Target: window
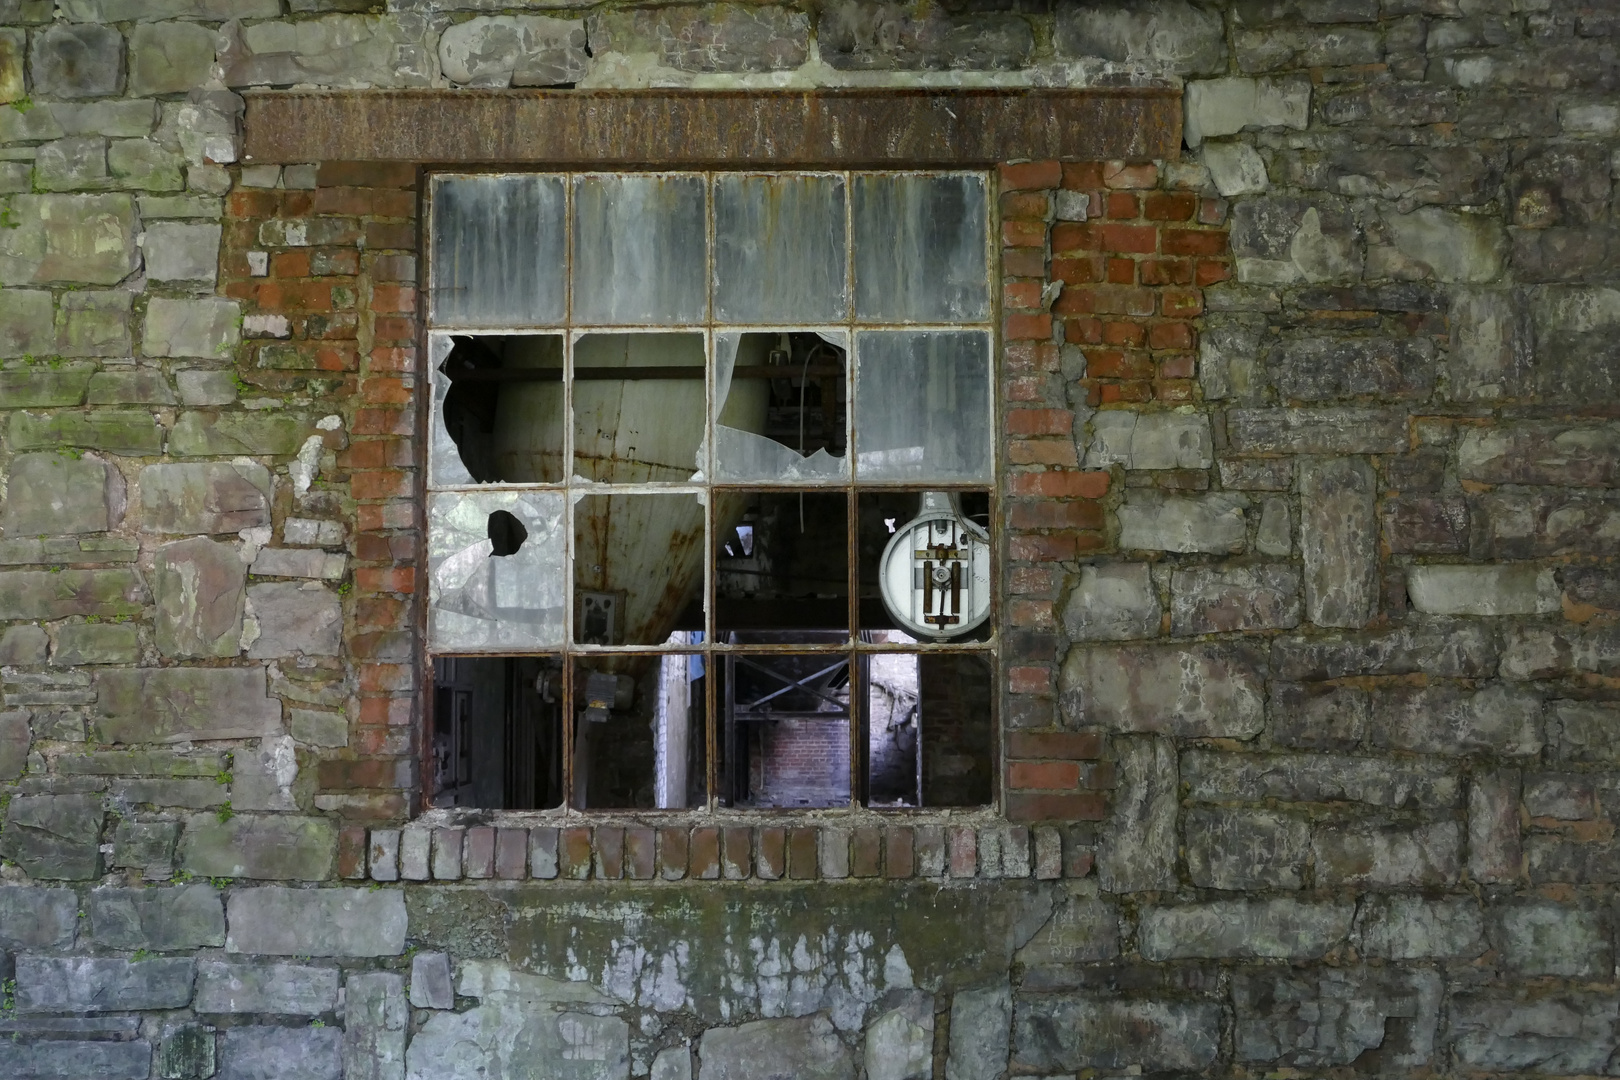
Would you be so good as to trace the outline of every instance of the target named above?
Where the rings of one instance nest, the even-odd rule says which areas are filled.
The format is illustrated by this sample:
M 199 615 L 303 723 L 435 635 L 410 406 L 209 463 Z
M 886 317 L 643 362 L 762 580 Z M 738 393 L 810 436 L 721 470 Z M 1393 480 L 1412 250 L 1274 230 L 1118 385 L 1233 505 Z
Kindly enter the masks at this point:
M 994 405 L 988 177 L 981 173 L 721 173 L 439 174 L 431 182 L 429 265 L 428 647 L 433 678 L 433 803 L 512 809 L 929 807 L 986 805 L 992 799 L 994 629 L 991 613 Z

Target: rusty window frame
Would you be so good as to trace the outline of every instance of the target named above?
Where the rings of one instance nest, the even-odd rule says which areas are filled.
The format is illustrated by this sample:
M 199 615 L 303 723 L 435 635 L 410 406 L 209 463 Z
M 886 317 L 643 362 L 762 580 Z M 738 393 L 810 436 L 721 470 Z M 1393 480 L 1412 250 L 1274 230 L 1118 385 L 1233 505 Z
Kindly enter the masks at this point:
M 1002 699 L 1005 676 L 1001 628 L 1005 534 L 1000 528 L 1002 418 L 999 184 L 996 170 L 970 167 L 801 168 L 480 168 L 461 164 L 422 170 L 420 293 L 427 307 L 419 323 L 423 427 L 434 422 L 432 340 L 452 334 L 487 336 L 559 335 L 564 339 L 564 477 L 559 483 L 430 484 L 431 431 L 420 442 L 419 461 L 425 494 L 528 490 L 562 494 L 565 596 L 562 641 L 556 648 L 433 651 L 428 634 L 430 583 L 416 605 L 418 673 L 423 722 L 418 734 L 422 810 L 430 810 L 435 664 L 437 659 L 519 656 L 558 658 L 562 665 L 562 804 L 532 811 L 465 808 L 509 817 L 615 819 L 652 814 L 667 818 L 693 814 L 712 821 L 756 821 L 761 817 L 857 820 L 901 816 L 918 820 L 1002 818 L 1004 805 Z M 711 673 L 716 663 L 741 655 L 840 655 L 849 657 L 849 802 L 825 808 L 721 806 L 717 735 L 717 679 L 705 678 L 705 801 L 688 808 L 599 808 L 574 806 L 575 662 L 582 657 L 606 654 L 698 655 Z M 701 333 L 704 341 L 704 459 L 714 472 L 715 338 L 725 332 L 811 332 L 834 329 L 847 334 L 845 443 L 850 472 L 839 479 L 799 481 L 713 481 L 625 484 L 573 480 L 573 348 L 582 335 L 613 333 Z M 715 641 L 715 506 L 710 491 L 846 494 L 847 642 L 734 644 Z M 860 480 L 855 465 L 857 331 L 982 331 L 987 338 L 990 422 L 987 478 L 973 481 Z M 859 624 L 858 501 L 862 492 L 926 490 L 988 492 L 991 560 L 988 635 L 983 641 L 891 643 L 862 642 Z M 565 317 L 553 324 L 491 327 L 436 324 L 432 307 L 433 197 L 438 177 L 473 176 L 560 176 L 564 189 Z M 858 656 L 880 654 L 972 654 L 987 657 L 990 674 L 990 801 L 975 807 L 868 807 L 863 774 L 867 751 L 860 741 Z M 703 641 L 697 644 L 601 645 L 574 642 L 574 508 L 581 495 L 698 494 L 704 505 Z M 705 184 L 705 318 L 697 323 L 591 324 L 573 320 L 574 200 L 576 176 L 701 176 Z M 847 314 L 841 322 L 744 324 L 718 321 L 715 310 L 715 180 L 723 175 L 842 176 L 845 187 L 845 246 Z M 974 176 L 984 181 L 986 310 L 983 322 L 866 322 L 858 318 L 854 279 L 854 178 L 869 175 Z M 429 536 L 423 499 L 418 561 L 426 577 Z

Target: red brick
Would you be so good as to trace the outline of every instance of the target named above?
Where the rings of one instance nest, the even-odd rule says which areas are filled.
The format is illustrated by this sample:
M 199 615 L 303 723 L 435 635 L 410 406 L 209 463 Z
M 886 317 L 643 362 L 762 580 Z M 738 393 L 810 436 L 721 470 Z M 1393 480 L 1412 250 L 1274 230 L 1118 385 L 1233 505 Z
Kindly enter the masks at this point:
M 1008 556 L 1011 561 L 1038 562 L 1064 561 L 1074 558 L 1077 548 L 1073 537 L 1065 535 L 1028 535 L 1010 537 L 1008 544 Z
M 1151 286 L 1166 285 L 1188 285 L 1193 283 L 1193 263 L 1186 259 L 1143 259 L 1139 266 L 1139 275 L 1142 284 Z
M 1004 308 L 1036 311 L 1042 307 L 1042 283 L 1038 281 L 1021 280 L 1003 283 L 1003 304 Z
M 401 470 L 376 470 L 351 473 L 351 494 L 354 498 L 370 500 L 397 497 L 407 497 L 414 492 L 414 474 Z
M 1006 431 L 1010 435 L 1066 435 L 1072 432 L 1074 413 L 1067 409 L 1035 409 L 1018 408 L 1009 410 L 1005 414 Z
M 1078 258 L 1054 258 L 1051 267 L 1051 278 L 1073 285 L 1089 284 L 1103 280 L 1105 275 L 1103 258 L 1093 256 Z
M 359 274 L 359 252 L 352 249 L 331 249 L 314 252 L 311 261 L 311 272 L 318 276 L 351 276 Z
M 1196 374 L 1196 358 L 1191 354 L 1178 354 L 1159 358 L 1159 374 L 1161 378 L 1174 379 L 1190 379 Z
M 1194 400 L 1192 380 L 1166 380 L 1159 383 L 1156 388 L 1155 395 L 1161 402 L 1173 404 L 1187 403 Z
M 1151 289 L 1112 285 L 1092 286 L 1092 311 L 1101 314 L 1120 314 L 1149 317 L 1157 312 L 1157 292 Z
M 409 665 L 368 663 L 359 665 L 359 687 L 362 693 L 373 692 L 391 693 L 408 691 L 414 689 L 414 671 Z
M 1204 259 L 1197 260 L 1193 283 L 1200 287 L 1205 287 L 1228 279 L 1231 275 L 1231 266 L 1223 261 Z
M 1135 285 L 1137 278 L 1137 265 L 1135 260 L 1127 258 L 1108 258 L 1106 278 L 1107 283 L 1121 285 Z
M 1074 548 L 1077 555 L 1101 551 L 1109 547 L 1107 535 L 1102 532 L 1077 532 L 1073 534 Z
M 267 312 L 322 311 L 332 310 L 333 304 L 333 288 L 330 284 L 318 282 L 267 281 L 259 284 L 255 290 L 254 299 L 260 309 Z
M 1099 226 L 1086 223 L 1061 222 L 1054 225 L 1051 230 L 1051 248 L 1054 254 L 1060 252 L 1097 250 L 1103 247 L 1098 230 Z
M 378 405 L 401 405 L 410 403 L 414 397 L 412 387 L 404 380 L 397 377 L 386 377 L 372 376 L 361 381 L 360 390 L 361 397 L 367 404 Z
M 1049 312 L 1039 314 L 1008 314 L 1004 319 L 1003 335 L 1005 340 L 1050 340 L 1053 332 L 1052 316 Z
M 275 218 L 281 211 L 281 193 L 275 190 L 240 188 L 231 192 L 227 199 L 227 213 L 230 218 Z
M 349 760 L 337 759 L 319 761 L 317 768 L 318 783 L 321 789 L 327 791 L 338 791 L 356 789 L 392 788 L 397 786 L 398 762 L 389 759 Z
M 1194 318 L 1203 313 L 1203 298 L 1201 290 L 1179 290 L 1167 289 L 1161 295 L 1161 311 L 1166 318 Z
M 1021 500 L 1013 502 L 1008 512 L 1008 523 L 1014 530 L 1029 530 L 1100 529 L 1104 526 L 1105 513 L 1101 505 L 1093 500 L 1043 500 Z
M 1054 160 L 1001 165 L 999 171 L 1000 182 L 1002 190 L 1019 190 L 1057 187 L 1063 181 L 1064 167 Z
M 416 168 L 413 164 L 389 162 L 352 162 L 328 161 L 320 164 L 317 174 L 317 187 L 342 186 L 416 188 Z
M 1037 342 L 1025 341 L 1006 343 L 1003 349 L 1003 370 L 1010 372 L 1050 372 L 1059 370 L 1060 354 L 1057 346 L 1051 342 Z
M 1104 187 L 1103 174 L 1103 164 L 1099 162 L 1085 162 L 1081 163 L 1064 163 L 1062 170 L 1062 188 L 1069 190 L 1089 190 Z
M 1103 750 L 1102 737 L 1096 734 L 1073 732 L 1018 732 L 1009 733 L 1008 751 L 1009 757 L 1020 758 L 1079 760 L 1092 760 L 1101 758 Z
M 634 880 L 650 880 L 654 875 L 656 868 L 655 854 L 656 850 L 655 831 L 649 827 L 628 827 L 625 832 L 625 867 L 627 876 Z
M 413 455 L 408 440 L 396 438 L 370 438 L 356 440 L 337 454 L 338 465 L 345 469 L 371 469 L 411 464 Z
M 1023 599 L 1013 601 L 1006 605 L 1006 619 L 1011 626 L 1027 629 L 1051 630 L 1056 628 L 1056 621 L 1052 603 L 1048 601 Z
M 624 853 L 625 831 L 622 827 L 608 826 L 599 826 L 594 830 L 593 841 L 595 877 L 602 880 L 620 880 L 624 875 Z
M 756 859 L 756 875 L 766 880 L 779 880 L 786 871 L 786 830 L 779 826 L 767 826 L 757 829 Z
M 708 880 L 719 879 L 720 872 L 719 829 L 715 827 L 699 827 L 693 829 L 691 835 L 689 859 L 690 866 L 689 875 L 692 879 Z
M 950 876 L 954 878 L 971 878 L 976 875 L 977 853 L 977 839 L 976 830 L 970 826 L 950 826 L 947 830 L 948 864 Z
M 1146 331 L 1142 324 L 1113 321 L 1108 321 L 1103 324 L 1102 340 L 1104 344 L 1124 346 L 1140 346 L 1146 338 Z
M 406 436 L 414 434 L 413 416 L 405 410 L 394 408 L 362 408 L 357 410 L 350 426 L 350 433 L 357 436 L 370 435 L 393 435 Z
M 355 581 L 356 589 L 362 592 L 385 592 L 408 593 L 414 592 L 415 572 L 414 568 L 382 568 L 360 567 L 355 570 Z
M 797 880 L 810 880 L 819 877 L 819 828 L 808 826 L 790 829 L 787 840 L 788 854 L 788 877 Z
M 1102 213 L 1097 216 L 1120 220 L 1136 219 L 1140 215 L 1140 205 L 1137 195 L 1127 192 L 1112 192 L 1106 194 Z
M 1132 163 L 1113 161 L 1104 163 L 1102 169 L 1102 182 L 1106 187 L 1120 189 L 1144 189 L 1153 188 L 1157 183 L 1158 175 L 1156 166 L 1150 162 L 1146 163 Z
M 878 877 L 881 871 L 882 838 L 880 829 L 876 827 L 860 827 L 853 830 L 850 851 L 850 873 L 852 877 L 861 878 Z
M 387 285 L 379 284 L 374 286 L 371 304 L 371 311 L 382 313 L 412 313 L 416 311 L 416 289 L 409 285 Z
M 558 863 L 561 876 L 570 879 L 583 880 L 589 877 L 592 863 L 591 830 L 587 827 L 569 827 L 561 830 L 558 848 Z
M 1101 320 L 1090 318 L 1065 320 L 1065 340 L 1072 344 L 1096 344 L 1101 342 L 1102 326 Z
M 1197 211 L 1199 200 L 1194 193 L 1182 191 L 1172 192 L 1152 192 L 1143 199 L 1143 213 L 1149 220 L 1168 221 L 1183 221 L 1191 219 Z
M 1004 380 L 1004 400 L 1011 402 L 1042 402 L 1046 400 L 1048 379 L 1046 376 L 1025 376 Z
M 408 696 L 390 697 L 371 696 L 361 698 L 359 723 L 371 725 L 378 724 L 401 726 L 411 724 L 414 713 L 414 698 Z
M 1003 221 L 1003 245 L 1012 248 L 1044 248 L 1046 239 L 1046 226 L 1044 222 L 1019 219 Z
M 1227 216 L 1229 204 L 1225 198 L 1203 198 L 1200 203 L 1198 214 L 1198 220 L 1201 224 L 1212 225 L 1219 225 L 1224 223 Z
M 689 836 L 687 828 L 683 826 L 670 826 L 658 829 L 658 860 L 661 877 L 667 880 L 677 880 L 686 876 L 687 871 L 689 847 Z
M 1051 210 L 1050 196 L 1044 191 L 1005 192 L 1000 199 L 1001 216 L 1004 220 L 1022 218 L 1045 221 Z
M 884 829 L 884 877 L 891 879 L 904 879 L 912 877 L 915 872 L 915 840 L 913 828 L 901 826 L 892 826 Z
M 1042 439 L 1038 440 L 1015 440 L 1008 444 L 1008 462 L 1017 465 L 1050 465 L 1076 467 L 1078 462 L 1074 445 L 1071 440 Z
M 1097 285 L 1065 288 L 1053 304 L 1053 312 L 1060 315 L 1089 315 L 1097 310 L 1096 301 Z
M 1008 669 L 1008 691 L 1014 694 L 1043 696 L 1052 694 L 1052 674 L 1049 668 L 1041 666 L 1015 666 Z
M 1118 349 L 1085 349 L 1087 378 L 1132 379 L 1150 378 L 1155 372 L 1152 360 L 1147 356 L 1137 352 Z
M 270 260 L 270 276 L 278 278 L 302 278 L 310 275 L 310 253 L 306 250 L 278 251 Z
M 1009 277 L 1021 277 L 1042 278 L 1046 272 L 1046 260 L 1044 251 L 1030 248 L 1006 248 L 1002 249 L 1001 264 L 1002 273 Z
M 313 208 L 316 213 L 395 218 L 414 218 L 416 211 L 416 197 L 414 192 L 406 190 L 363 187 L 320 187 L 314 193 Z
M 413 344 L 416 337 L 417 325 L 414 319 L 404 317 L 380 316 L 373 320 L 374 343 L 391 342 L 401 344 Z
M 466 877 L 476 879 L 494 878 L 495 862 L 496 830 L 489 826 L 475 826 L 469 828 L 465 834 L 463 851 L 464 873 Z
M 1062 581 L 1061 573 L 1051 568 L 1035 566 L 1014 567 L 1009 575 L 1009 593 L 1016 595 L 1053 597 L 1059 591 Z
M 371 249 L 387 249 L 414 250 L 416 246 L 417 231 L 415 223 L 389 223 L 369 221 L 365 224 L 364 234 L 367 247 Z
M 1158 231 L 1154 226 L 1105 223 L 1096 226 L 1100 248 L 1108 252 L 1150 254 L 1156 251 L 1158 244 Z
M 339 830 L 337 852 L 337 873 L 340 878 L 349 880 L 362 879 L 366 876 L 367 831 L 364 827 L 348 826 Z
M 1146 402 L 1154 398 L 1153 386 L 1144 380 L 1134 382 L 1110 383 L 1101 386 L 1100 403 L 1105 404 Z
M 1007 770 L 1007 781 L 1010 788 L 1028 790 L 1047 790 L 1070 791 L 1079 785 L 1080 769 L 1076 763 L 1067 761 L 1053 762 L 1010 761 Z
M 1149 347 L 1156 350 L 1165 349 L 1185 350 L 1193 347 L 1193 333 L 1191 325 L 1185 322 L 1155 323 L 1149 330 L 1148 341 Z
M 1168 255 L 1214 256 L 1223 254 L 1226 249 L 1227 233 L 1209 230 L 1165 228 L 1162 237 L 1162 251 Z
M 495 876 L 502 880 L 521 880 L 527 875 L 527 830 L 520 828 L 501 828 L 497 830 L 495 850 Z
M 753 830 L 746 826 L 726 826 L 723 831 L 722 866 L 723 875 L 726 879 L 735 880 L 747 878 L 752 873 L 752 842 Z
M 1010 819 L 1020 821 L 1065 820 L 1076 821 L 1101 821 L 1106 815 L 1107 798 L 1100 793 L 1084 792 L 1068 794 L 1044 793 L 1010 793 L 1007 802 L 1007 812 Z
M 412 347 L 379 347 L 371 350 L 369 357 L 368 371 L 410 372 L 414 370 L 416 362 L 416 350 Z

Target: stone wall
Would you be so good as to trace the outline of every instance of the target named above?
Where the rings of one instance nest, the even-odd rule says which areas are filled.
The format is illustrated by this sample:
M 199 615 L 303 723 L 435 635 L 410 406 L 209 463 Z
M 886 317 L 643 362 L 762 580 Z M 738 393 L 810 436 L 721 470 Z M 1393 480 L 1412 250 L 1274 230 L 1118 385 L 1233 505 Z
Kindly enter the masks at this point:
M 0 0 L 0 990 L 0 1077 L 416 1078 L 539 1074 L 608 1080 L 1166 1075 L 1610 1075 L 1620 1072 L 1620 993 L 1615 966 L 1620 800 L 1620 356 L 1615 179 L 1620 150 L 1620 16 L 1598 0 L 1096 0 L 1086 3 L 587 6 L 472 0 Z M 1004 496 L 1000 804 L 989 814 L 700 820 L 597 816 L 554 823 L 416 816 L 417 191 L 415 163 L 241 163 L 241 90 L 251 87 L 1085 85 L 1161 81 L 1184 87 L 1186 152 L 1175 162 L 1007 162 L 1001 169 Z

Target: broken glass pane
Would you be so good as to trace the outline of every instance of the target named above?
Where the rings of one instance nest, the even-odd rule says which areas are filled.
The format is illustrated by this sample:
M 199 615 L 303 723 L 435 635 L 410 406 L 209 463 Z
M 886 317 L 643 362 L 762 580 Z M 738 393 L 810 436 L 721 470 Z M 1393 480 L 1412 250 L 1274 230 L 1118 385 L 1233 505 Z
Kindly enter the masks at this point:
M 858 334 L 856 409 L 857 477 L 862 480 L 989 481 L 991 473 L 991 368 L 989 335 L 979 331 L 874 331 Z
M 589 175 L 574 177 L 575 199 L 573 313 L 574 322 L 604 325 L 685 324 L 703 321 L 707 308 L 705 178 L 693 175 Z
M 447 652 L 549 647 L 562 644 L 564 633 L 564 564 L 563 496 L 559 493 L 494 491 L 471 493 L 434 493 L 428 499 L 429 586 L 429 647 Z M 497 545 L 512 554 L 497 555 Z
M 433 187 L 430 310 L 435 326 L 500 327 L 557 324 L 565 317 L 564 246 L 565 187 L 561 176 L 537 175 L 505 176 L 436 176 Z
M 849 656 L 837 654 L 728 654 L 713 658 L 719 671 L 717 740 L 722 806 L 766 808 L 807 808 L 843 806 L 850 802 Z M 775 639 L 769 634 L 748 636 L 750 640 Z
M 563 338 L 558 335 L 445 335 L 433 337 L 430 347 L 434 388 L 430 482 L 435 486 L 496 482 L 517 483 L 556 483 L 563 479 Z
M 992 673 L 988 655 L 982 653 L 932 654 L 918 656 L 920 765 L 921 769 L 921 805 L 927 807 L 962 807 L 987 805 L 992 799 L 993 726 L 992 717 Z
M 703 438 L 705 351 L 702 333 L 587 334 L 576 341 L 574 355 L 574 475 L 599 483 L 685 482 L 693 479 Z
M 977 322 L 989 318 L 985 178 L 977 175 L 931 175 L 879 174 L 857 176 L 854 181 L 853 216 L 856 318 L 884 322 Z
M 841 175 L 727 175 L 715 180 L 715 317 L 721 322 L 802 324 L 846 319 L 848 307 L 845 232 L 845 185 Z
M 882 653 L 863 655 L 866 708 L 866 753 L 867 805 L 877 807 L 916 807 L 921 801 L 918 725 L 922 692 L 917 654 Z M 904 633 L 879 631 L 862 636 L 875 641 L 897 643 L 909 640 Z
M 716 499 L 716 627 L 718 631 L 838 631 L 831 640 L 848 640 L 848 575 L 847 496 L 843 493 L 751 492 L 731 492 Z M 741 514 L 721 516 L 727 498 L 736 501 Z
M 707 805 L 707 697 L 704 658 L 699 654 L 582 657 L 574 663 L 574 806 L 589 809 L 681 809 Z M 680 634 L 678 644 L 691 644 L 694 635 Z
M 574 522 L 575 640 L 582 644 L 617 645 L 655 645 L 665 643 L 677 626 L 690 623 L 686 608 L 701 601 L 703 576 L 704 507 L 698 494 L 576 495 Z
M 551 809 L 563 803 L 562 666 L 560 657 L 499 656 L 471 657 L 438 657 L 434 662 L 432 765 L 432 806 L 465 806 L 495 809 Z
M 811 481 L 847 478 L 846 431 L 847 334 L 838 330 L 809 333 L 764 332 L 716 334 L 715 396 L 716 409 L 714 478 L 718 480 Z

